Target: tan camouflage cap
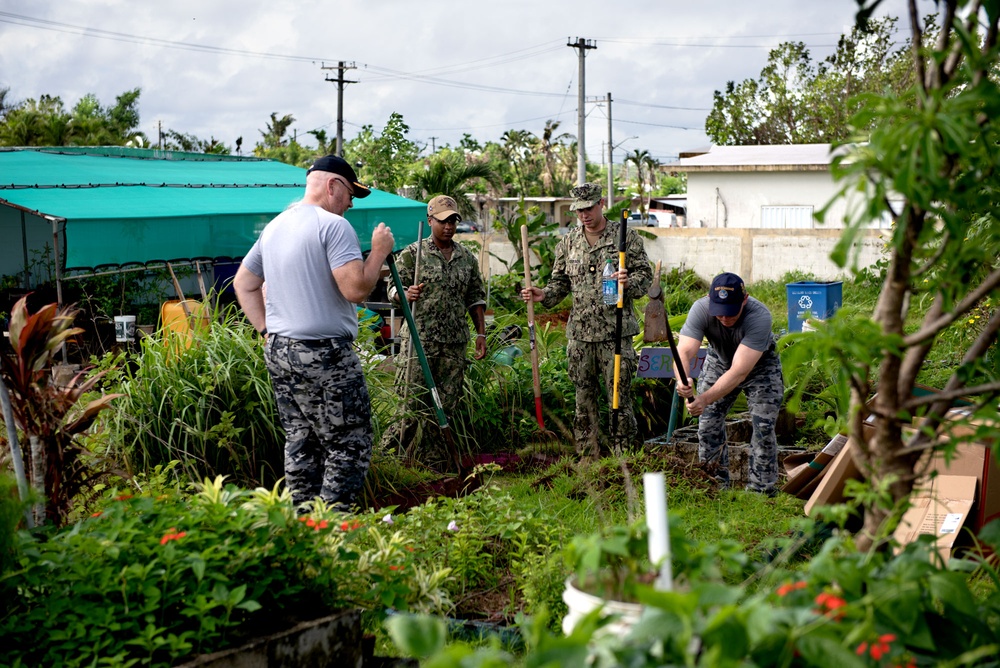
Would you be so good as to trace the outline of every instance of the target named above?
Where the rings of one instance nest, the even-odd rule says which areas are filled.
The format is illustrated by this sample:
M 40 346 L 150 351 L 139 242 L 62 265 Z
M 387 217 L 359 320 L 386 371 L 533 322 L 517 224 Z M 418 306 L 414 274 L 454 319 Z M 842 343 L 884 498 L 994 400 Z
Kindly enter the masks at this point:
M 427 209 L 427 214 L 429 218 L 433 218 L 439 221 L 444 221 L 453 215 L 458 215 L 461 221 L 461 215 L 459 214 L 457 204 L 453 198 L 445 195 L 438 195 L 429 201 Z
M 576 187 L 571 190 L 571 195 L 574 199 L 569 208 L 570 211 L 575 211 L 592 207 L 602 199 L 603 191 L 601 184 L 590 182 Z

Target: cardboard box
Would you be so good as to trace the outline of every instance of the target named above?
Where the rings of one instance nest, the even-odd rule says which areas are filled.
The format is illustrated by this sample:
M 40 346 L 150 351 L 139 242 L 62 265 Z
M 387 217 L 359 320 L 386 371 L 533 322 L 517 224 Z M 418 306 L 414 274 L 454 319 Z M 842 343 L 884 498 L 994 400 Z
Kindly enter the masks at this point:
M 935 452 L 929 470 L 943 474 L 975 477 L 979 484 L 975 505 L 968 523 L 969 528 L 976 534 L 987 523 L 1000 517 L 1000 468 L 991 450 L 991 446 L 985 431 L 995 425 L 981 420 L 968 419 L 968 409 L 957 408 L 947 412 L 942 439 L 956 442 L 955 450 L 949 458 L 942 452 Z M 985 437 L 987 443 L 972 439 Z M 918 418 L 917 425 L 924 421 Z
M 893 535 L 894 539 L 901 545 L 912 542 L 923 534 L 936 536 L 936 548 L 946 563 L 968 517 L 976 499 L 977 479 L 973 476 L 939 475 L 914 492 L 911 501 L 912 507 L 905 513 Z
M 803 499 L 808 499 L 825 474 L 825 468 L 837 456 L 849 439 L 846 435 L 837 435 L 818 453 L 809 460 L 788 471 L 788 480 L 782 488 L 783 492 L 796 496 Z M 794 458 L 801 458 L 801 455 L 793 455 L 785 459 L 786 467 Z
M 826 472 L 807 501 L 804 511 L 807 516 L 811 516 L 813 509 L 819 506 L 838 503 L 844 500 L 843 492 L 846 481 L 850 479 L 860 479 L 861 475 L 853 456 L 853 451 L 859 447 L 853 439 L 848 438 L 846 443 L 840 450 L 831 463 L 825 467 Z

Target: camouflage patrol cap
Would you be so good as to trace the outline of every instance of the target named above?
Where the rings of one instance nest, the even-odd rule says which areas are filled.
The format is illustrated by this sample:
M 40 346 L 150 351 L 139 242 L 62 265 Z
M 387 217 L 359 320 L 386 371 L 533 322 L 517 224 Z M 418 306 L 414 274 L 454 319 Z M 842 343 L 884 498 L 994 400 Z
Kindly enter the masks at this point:
M 461 221 L 461 216 L 458 212 L 457 204 L 454 199 L 446 195 L 438 195 L 429 201 L 427 209 L 427 214 L 429 218 L 433 218 L 442 222 L 454 215 L 458 216 L 458 220 Z
M 592 207 L 602 199 L 603 191 L 601 184 L 590 182 L 576 187 L 571 190 L 571 195 L 574 199 L 569 208 L 571 212 Z

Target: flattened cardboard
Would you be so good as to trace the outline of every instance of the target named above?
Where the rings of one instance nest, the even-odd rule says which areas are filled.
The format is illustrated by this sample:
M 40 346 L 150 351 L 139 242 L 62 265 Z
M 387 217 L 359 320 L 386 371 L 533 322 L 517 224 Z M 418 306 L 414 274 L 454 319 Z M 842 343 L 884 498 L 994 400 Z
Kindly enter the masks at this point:
M 782 487 L 782 491 L 803 499 L 808 499 L 821 478 L 825 477 L 825 469 L 828 465 L 844 447 L 848 440 L 846 435 L 837 435 L 809 462 L 801 464 L 789 472 L 786 484 Z M 785 459 L 786 466 L 795 455 Z
M 912 507 L 905 513 L 893 535 L 897 542 L 902 545 L 912 542 L 924 534 L 936 536 L 935 545 L 943 560 L 947 562 L 962 527 L 966 522 L 976 497 L 977 479 L 973 476 L 939 475 L 919 489 L 911 499 Z
M 813 509 L 819 506 L 838 503 L 844 500 L 843 492 L 846 480 L 860 478 L 860 472 L 854 460 L 853 453 L 858 446 L 854 440 L 849 438 L 831 463 L 826 466 L 826 472 L 805 505 L 804 511 L 807 516 L 811 516 Z

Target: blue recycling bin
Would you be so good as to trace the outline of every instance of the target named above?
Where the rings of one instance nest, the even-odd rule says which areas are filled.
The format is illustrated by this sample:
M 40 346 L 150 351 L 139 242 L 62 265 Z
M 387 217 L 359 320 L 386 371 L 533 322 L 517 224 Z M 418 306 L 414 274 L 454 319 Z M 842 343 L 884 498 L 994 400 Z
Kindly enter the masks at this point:
M 808 318 L 827 319 L 835 313 L 842 303 L 842 281 L 834 282 L 797 282 L 786 284 L 788 309 L 788 332 L 801 332 L 804 320 Z

